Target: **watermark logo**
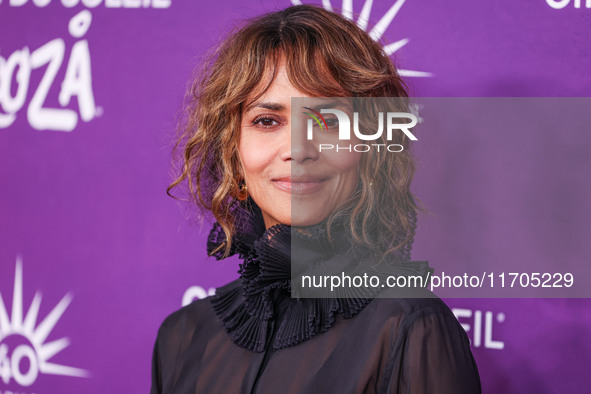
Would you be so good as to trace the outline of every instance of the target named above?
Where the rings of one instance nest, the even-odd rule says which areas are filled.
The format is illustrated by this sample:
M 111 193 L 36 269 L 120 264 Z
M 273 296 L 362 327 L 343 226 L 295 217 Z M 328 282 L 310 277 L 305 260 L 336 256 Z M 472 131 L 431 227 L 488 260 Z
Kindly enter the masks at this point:
M 353 111 L 353 122 L 351 122 L 349 115 L 344 111 L 332 108 L 318 111 L 308 107 L 303 107 L 311 112 L 303 112 L 312 118 L 307 120 L 307 140 L 313 140 L 315 124 L 321 129 L 329 129 L 326 119 L 322 114 L 330 114 L 334 117 L 330 118 L 331 126 L 338 122 L 338 141 L 351 141 L 352 137 L 351 129 L 355 138 L 362 141 L 372 141 L 383 140 L 384 132 L 387 141 L 393 141 L 395 133 L 403 133 L 410 141 L 416 141 L 419 139 L 411 132 L 412 128 L 416 126 L 419 121 L 415 114 L 404 112 L 379 112 L 377 122 L 377 130 L 373 131 L 365 130 L 362 132 L 360 128 L 359 113 Z M 404 149 L 402 144 L 389 144 L 379 143 L 369 144 L 365 143 L 352 145 L 342 145 L 331 143 L 320 143 L 318 147 L 319 152 L 332 150 L 336 151 L 363 152 L 368 152 L 373 149 L 391 152 L 400 152 Z
M 323 124 L 327 131 L 328 130 L 328 126 L 326 121 L 323 116 L 319 112 L 314 110 L 314 109 L 307 107 L 303 107 L 313 113 L 315 114 L 308 113 L 310 112 L 302 112 L 307 115 L 308 115 L 313 118 L 321 129 L 323 128 Z M 308 138 L 310 141 L 311 137 L 311 124 L 312 126 L 311 119 L 308 122 Z M 319 121 L 322 120 L 322 123 Z
M 359 112 L 353 112 L 353 131 L 355 136 L 359 139 L 365 141 L 374 141 L 380 139 L 384 131 L 384 117 L 387 119 L 386 134 L 387 140 L 391 141 L 393 138 L 394 131 L 402 131 L 411 141 L 417 141 L 417 138 L 410 130 L 417 125 L 418 121 L 417 117 L 413 113 L 399 112 L 388 112 L 385 117 L 383 112 L 378 113 L 378 130 L 372 134 L 366 134 L 361 132 L 359 128 Z M 338 135 L 340 140 L 351 140 L 351 123 L 348 115 L 343 111 L 335 109 L 321 109 L 319 113 L 315 111 L 326 125 L 326 121 L 321 114 L 332 114 L 336 116 L 338 120 L 339 131 Z M 308 119 L 307 140 L 313 140 L 313 126 L 312 119 Z M 311 114 L 306 113 L 314 118 L 319 125 L 321 125 L 318 119 Z M 411 120 L 408 122 L 400 123 L 401 118 Z
M 0 379 L 4 384 L 8 384 L 13 380 L 18 384 L 25 387 L 33 384 L 40 373 L 45 374 L 79 377 L 89 377 L 88 371 L 81 369 L 52 363 L 48 360 L 70 345 L 70 340 L 66 337 L 50 342 L 45 342 L 51 332 L 72 300 L 71 294 L 66 294 L 41 322 L 37 325 L 42 296 L 38 290 L 25 316 L 23 305 L 23 289 L 22 258 L 18 256 L 16 262 L 11 316 L 9 315 L 0 292 Z

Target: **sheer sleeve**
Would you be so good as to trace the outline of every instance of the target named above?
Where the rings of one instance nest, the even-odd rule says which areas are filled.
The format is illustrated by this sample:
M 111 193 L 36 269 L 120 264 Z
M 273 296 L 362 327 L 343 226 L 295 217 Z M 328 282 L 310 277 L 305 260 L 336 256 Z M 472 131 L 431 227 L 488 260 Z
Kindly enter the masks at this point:
M 154 346 L 152 358 L 151 375 L 151 385 L 150 394 L 162 394 L 162 371 L 159 345 L 160 345 L 163 328 L 163 326 L 161 326 L 158 333 Z
M 209 392 L 205 389 L 196 390 L 197 377 L 203 377 L 206 372 L 209 362 L 203 362 L 212 356 L 206 354 L 206 348 L 209 346 L 213 348 L 212 352 L 219 351 L 220 357 L 224 352 L 215 347 L 216 341 L 226 339 L 227 335 L 220 322 L 216 319 L 208 298 L 194 301 L 194 302 L 172 313 L 164 319 L 158 331 L 153 350 L 151 370 L 151 394 L 159 394 L 197 392 Z
M 400 359 L 395 364 L 399 371 L 393 371 L 388 393 L 439 394 L 470 394 L 481 393 L 481 386 L 477 367 L 471 352 L 467 335 L 451 311 L 449 309 L 436 311 L 421 311 L 409 316 L 405 321 L 403 331 L 407 331 L 400 345 Z

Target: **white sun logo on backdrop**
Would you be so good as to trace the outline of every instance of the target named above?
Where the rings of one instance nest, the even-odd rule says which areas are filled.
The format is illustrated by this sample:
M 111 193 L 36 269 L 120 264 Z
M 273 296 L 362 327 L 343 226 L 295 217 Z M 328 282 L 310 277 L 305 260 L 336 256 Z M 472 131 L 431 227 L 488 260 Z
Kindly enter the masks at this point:
M 378 41 L 383 35 L 403 5 L 406 0 L 396 0 L 386 13 L 369 32 L 369 34 L 373 40 Z M 368 29 L 368 24 L 373 4 L 373 0 L 366 0 L 356 22 L 358 27 L 365 31 Z M 409 38 L 405 38 L 387 45 L 383 47 L 385 53 L 389 56 L 393 54 L 409 42 Z M 399 75 L 403 77 L 431 77 L 433 74 L 429 72 L 398 69 Z M 353 0 L 342 0 L 342 15 L 349 20 L 353 20 Z M 327 10 L 332 12 L 333 10 L 330 0 L 322 0 L 322 6 Z M 291 0 L 292 5 L 300 5 L 303 3 L 299 0 Z
M 87 371 L 80 369 L 48 362 L 52 357 L 60 352 L 70 344 L 69 339 L 65 337 L 48 343 L 44 343 L 47 338 L 72 300 L 71 294 L 67 293 L 49 313 L 41 323 L 37 325 L 37 320 L 41 302 L 41 293 L 37 291 L 23 320 L 23 289 L 22 258 L 18 256 L 16 264 L 11 315 L 10 319 L 0 292 L 0 377 L 3 384 L 8 384 L 12 377 L 20 386 L 29 386 L 34 383 L 39 373 L 68 376 L 85 377 L 89 375 Z M 5 342 L 9 337 L 19 339 L 18 344 L 9 355 L 9 347 Z M 21 362 L 28 360 L 28 370 L 23 372 Z

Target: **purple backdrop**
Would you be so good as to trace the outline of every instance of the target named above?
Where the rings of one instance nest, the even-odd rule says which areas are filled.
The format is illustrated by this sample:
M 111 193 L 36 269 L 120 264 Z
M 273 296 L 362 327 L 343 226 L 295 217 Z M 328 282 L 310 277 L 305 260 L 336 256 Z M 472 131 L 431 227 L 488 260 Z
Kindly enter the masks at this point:
M 204 239 L 209 227 L 189 224 L 187 209 L 165 195 L 175 120 L 190 73 L 202 54 L 243 19 L 290 5 L 289 0 L 186 2 L 163 0 L 0 0 L 0 319 L 0 392 L 63 393 L 148 392 L 152 348 L 157 328 L 166 315 L 187 302 L 236 277 L 236 259 L 220 262 L 205 258 Z M 416 96 L 589 96 L 591 56 L 587 43 L 591 30 L 591 9 L 584 0 L 408 1 L 375 0 L 370 17 L 370 28 L 391 10 L 399 10 L 381 39 L 400 48 L 393 55 Z M 581 393 L 591 383 L 586 369 L 591 353 L 591 343 L 584 338 L 591 325 L 590 301 L 579 299 L 448 299 L 470 336 L 486 393 Z M 422 164 L 415 190 L 435 214 L 483 209 L 493 223 L 498 209 L 491 199 L 441 199 L 449 186 L 440 177 L 457 178 L 468 165 L 487 169 L 486 157 L 494 157 L 495 137 L 487 134 L 464 141 L 463 150 L 475 152 L 469 162 L 463 155 L 433 155 L 424 147 L 418 149 Z M 589 225 L 571 226 L 572 215 L 590 216 L 587 205 L 573 206 L 569 195 L 589 195 L 589 182 L 583 184 L 590 160 L 582 158 L 576 168 L 559 163 L 548 175 L 548 182 L 564 179 L 566 173 L 576 173 L 568 182 L 558 182 L 565 196 L 549 208 L 570 204 L 569 214 L 543 217 L 556 228 L 573 234 L 580 258 L 589 261 Z M 414 257 L 436 262 L 445 246 L 446 229 L 431 217 L 420 221 Z M 485 189 L 504 176 L 502 168 L 471 180 L 473 189 Z M 514 160 L 514 167 L 541 165 L 554 156 L 536 155 Z M 584 128 L 576 130 L 579 156 L 591 141 Z M 467 242 L 461 249 L 468 255 L 481 253 L 481 242 Z M 522 222 L 524 231 L 537 227 L 535 215 Z M 533 181 L 522 190 L 539 195 L 539 184 Z M 365 2 L 354 2 L 352 11 L 359 15 Z M 501 257 L 512 258 L 512 248 L 506 245 Z M 335 8 L 347 8 L 348 2 L 335 2 Z

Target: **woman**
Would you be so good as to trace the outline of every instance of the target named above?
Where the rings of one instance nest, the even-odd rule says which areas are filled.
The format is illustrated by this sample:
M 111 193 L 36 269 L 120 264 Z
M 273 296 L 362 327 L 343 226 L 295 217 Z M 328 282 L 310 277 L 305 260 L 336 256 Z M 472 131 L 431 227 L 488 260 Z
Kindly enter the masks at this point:
M 212 213 L 216 220 L 208 240 L 208 253 L 220 259 L 236 253 L 241 257 L 240 278 L 217 290 L 214 297 L 196 301 L 169 316 L 161 325 L 154 349 L 151 393 L 480 393 L 480 382 L 466 335 L 445 303 L 435 298 L 401 298 L 397 290 L 385 293 L 394 298 L 379 298 L 379 288 L 341 288 L 331 297 L 291 297 L 293 262 L 304 262 L 294 275 L 348 267 L 354 271 L 384 262 L 392 273 L 426 275 L 430 270 L 425 264 L 408 264 L 417 208 L 409 189 L 414 167 L 408 139 L 402 132 L 389 141 L 404 148 L 398 153 L 321 150 L 321 142 L 337 142 L 338 118 L 325 114 L 317 124 L 310 119 L 326 101 L 317 97 L 341 98 L 329 105 L 349 112 L 359 108 L 358 97 L 407 97 L 404 84 L 380 46 L 350 21 L 317 7 L 296 6 L 255 19 L 225 41 L 192 89 L 181 143 L 184 150 L 183 172 L 170 188 L 185 183 L 197 205 Z M 421 288 L 412 290 L 413 297 L 429 297 L 428 292 Z

